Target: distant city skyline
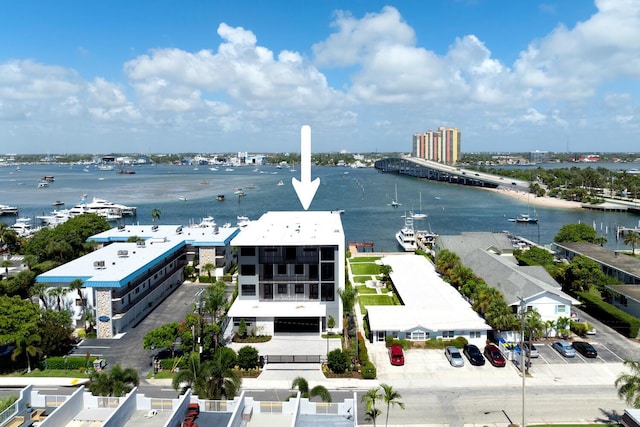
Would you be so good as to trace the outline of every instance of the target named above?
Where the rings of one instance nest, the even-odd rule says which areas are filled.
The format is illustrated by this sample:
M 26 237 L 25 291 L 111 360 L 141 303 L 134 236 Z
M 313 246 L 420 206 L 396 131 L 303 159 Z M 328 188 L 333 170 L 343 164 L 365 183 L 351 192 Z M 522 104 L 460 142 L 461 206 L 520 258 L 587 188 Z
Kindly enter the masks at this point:
M 3 4 L 0 24 L 0 155 L 47 153 L 224 153 L 246 151 L 257 153 L 300 152 L 300 126 L 312 126 L 312 152 L 412 152 L 412 136 L 442 127 L 461 129 L 461 152 L 636 152 L 640 131 L 640 3 L 632 0 L 564 0 L 533 2 L 502 0 L 450 0 L 381 2 L 299 1 L 135 1 L 88 2 L 28 0 Z

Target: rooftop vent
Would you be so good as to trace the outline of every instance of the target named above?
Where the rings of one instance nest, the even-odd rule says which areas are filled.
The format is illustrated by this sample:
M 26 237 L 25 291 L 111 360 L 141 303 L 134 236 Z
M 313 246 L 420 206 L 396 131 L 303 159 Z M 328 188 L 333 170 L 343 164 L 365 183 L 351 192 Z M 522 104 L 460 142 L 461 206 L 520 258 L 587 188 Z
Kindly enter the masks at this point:
M 95 269 L 105 269 L 105 261 L 103 260 L 99 260 L 101 261 L 94 261 L 93 265 Z
M 145 247 L 145 242 L 143 241 L 137 241 L 136 244 L 137 247 L 141 248 Z
M 153 225 L 151 229 L 153 231 L 157 231 L 159 227 L 158 225 Z
M 181 234 L 183 229 L 182 226 L 180 226 L 176 228 L 176 232 L 177 234 Z
M 120 257 L 128 257 L 128 250 L 118 250 L 117 252 L 117 256 Z
M 120 231 L 125 229 L 126 228 L 125 225 L 120 224 L 122 225 L 118 225 L 117 229 L 120 230 Z

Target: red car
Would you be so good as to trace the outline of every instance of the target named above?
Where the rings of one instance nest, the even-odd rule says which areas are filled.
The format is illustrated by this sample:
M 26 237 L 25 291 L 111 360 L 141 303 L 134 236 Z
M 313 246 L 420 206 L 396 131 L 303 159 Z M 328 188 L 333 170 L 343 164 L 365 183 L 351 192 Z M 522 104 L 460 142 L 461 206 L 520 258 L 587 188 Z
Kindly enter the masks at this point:
M 484 353 L 485 358 L 495 367 L 506 367 L 506 361 L 504 357 L 500 351 L 498 347 L 493 344 L 488 344 L 490 345 L 485 346 Z
M 400 366 L 404 365 L 404 356 L 403 351 L 401 346 L 397 345 L 392 345 L 389 349 L 389 353 L 390 361 L 392 365 Z

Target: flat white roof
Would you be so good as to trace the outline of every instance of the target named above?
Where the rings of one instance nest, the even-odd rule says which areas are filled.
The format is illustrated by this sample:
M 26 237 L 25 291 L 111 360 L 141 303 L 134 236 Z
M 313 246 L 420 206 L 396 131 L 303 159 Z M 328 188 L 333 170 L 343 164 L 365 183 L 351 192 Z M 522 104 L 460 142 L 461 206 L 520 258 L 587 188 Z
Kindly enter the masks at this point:
M 405 331 L 413 328 L 420 327 L 431 331 L 454 330 L 486 330 L 491 329 L 484 320 L 473 310 L 468 302 L 450 285 L 442 280 L 435 271 L 435 267 L 423 256 L 411 254 L 385 256 L 381 261 L 386 265 L 390 265 L 393 271 L 389 274 L 405 306 L 366 306 L 371 330 L 394 330 Z
M 326 317 L 326 306 L 320 302 L 306 301 L 270 301 L 266 302 L 255 300 L 244 300 L 236 299 L 233 304 L 228 313 L 228 317 L 254 317 L 258 318 L 265 317 Z
M 154 226 L 150 224 L 136 224 L 117 227 L 112 228 L 103 232 L 90 237 L 89 240 L 105 243 L 126 241 L 130 237 L 138 237 L 145 240 L 151 238 L 156 238 L 181 239 L 192 245 L 199 246 L 225 246 L 229 244 L 232 238 L 236 236 L 241 230 L 237 227 L 200 227 L 196 225 L 187 226 L 175 225 L 158 225 Z
M 231 242 L 232 246 L 274 246 L 333 245 L 344 246 L 345 239 L 340 214 L 326 211 L 286 211 L 276 212 L 272 211 L 264 214 L 257 220 L 250 223 Z
M 81 279 L 86 287 L 111 287 L 115 288 L 127 286 L 128 282 L 155 265 L 164 261 L 164 257 L 172 254 L 184 246 L 184 239 L 176 238 L 171 239 L 149 239 L 144 242 L 144 246 L 140 246 L 136 243 L 114 243 L 41 274 L 35 279 L 38 282 L 67 284 L 75 279 Z

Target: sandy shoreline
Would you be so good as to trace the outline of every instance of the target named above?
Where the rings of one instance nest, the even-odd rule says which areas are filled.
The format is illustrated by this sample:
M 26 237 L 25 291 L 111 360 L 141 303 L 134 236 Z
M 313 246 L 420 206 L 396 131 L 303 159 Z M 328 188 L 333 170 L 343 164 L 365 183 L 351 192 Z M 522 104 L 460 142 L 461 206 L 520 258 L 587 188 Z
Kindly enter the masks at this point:
M 563 199 L 548 197 L 538 197 L 533 194 L 531 194 L 521 191 L 517 191 L 503 187 L 499 187 L 495 189 L 487 189 L 487 190 L 496 192 L 519 200 L 534 206 L 538 206 L 551 208 L 570 209 L 581 209 L 583 205 L 579 202 L 569 201 Z

